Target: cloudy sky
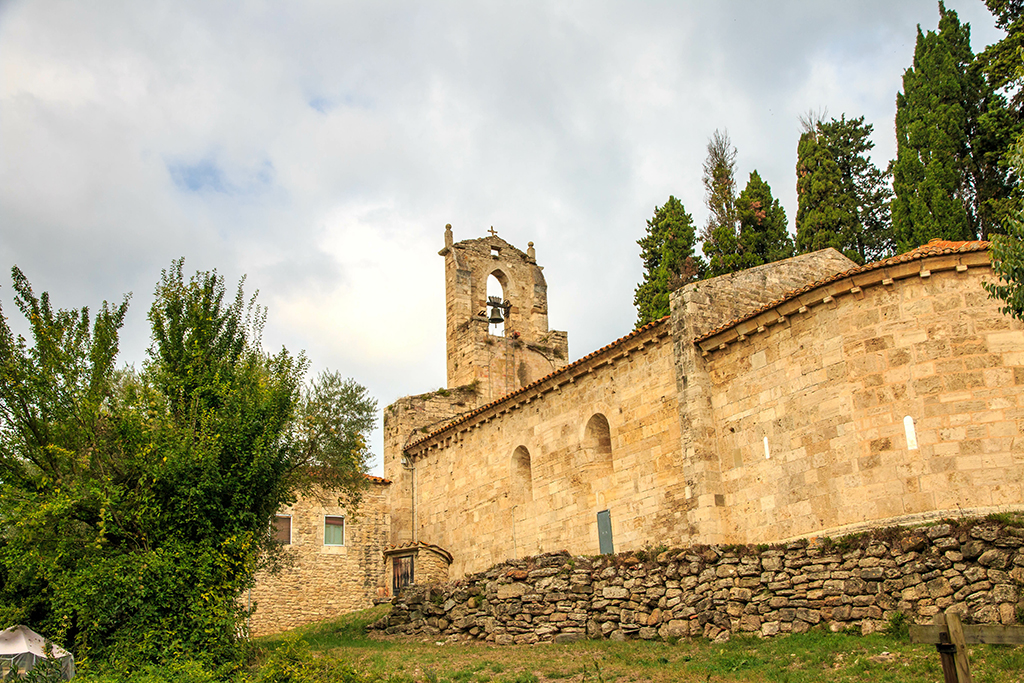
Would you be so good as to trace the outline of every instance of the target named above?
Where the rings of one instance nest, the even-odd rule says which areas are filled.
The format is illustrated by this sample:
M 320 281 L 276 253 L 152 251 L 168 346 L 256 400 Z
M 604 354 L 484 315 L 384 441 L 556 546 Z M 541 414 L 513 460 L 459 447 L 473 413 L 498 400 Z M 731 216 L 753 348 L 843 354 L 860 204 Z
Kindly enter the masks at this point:
M 266 345 L 306 351 L 316 369 L 337 369 L 366 385 L 383 406 L 402 396 L 444 385 L 443 228 L 451 222 L 457 240 L 482 236 L 488 227 L 523 250 L 533 240 L 548 282 L 551 327 L 568 331 L 573 360 L 630 331 L 634 320 L 633 291 L 642 274 L 636 243 L 654 209 L 674 193 L 701 226 L 707 218 L 700 175 L 707 141 L 716 128 L 727 130 L 737 148 L 740 187 L 756 168 L 782 202 L 793 225 L 799 117 L 810 110 L 864 117 L 875 126 L 876 160 L 882 166 L 894 155 L 893 117 L 903 70 L 911 64 L 917 24 L 927 31 L 938 24 L 934 0 L 779 0 L 527 2 L 253 1 L 225 3 L 183 0 L 112 1 L 0 0 L 0 267 L 18 266 L 61 307 L 91 306 L 133 293 L 121 347 L 124 362 L 140 363 L 149 341 L 145 317 L 160 270 L 184 255 L 187 271 L 216 268 L 233 283 L 243 274 L 269 310 Z M 1001 37 L 981 0 L 946 0 L 970 24 L 975 51 Z M 7 274 L 0 279 L 3 314 L 16 319 Z

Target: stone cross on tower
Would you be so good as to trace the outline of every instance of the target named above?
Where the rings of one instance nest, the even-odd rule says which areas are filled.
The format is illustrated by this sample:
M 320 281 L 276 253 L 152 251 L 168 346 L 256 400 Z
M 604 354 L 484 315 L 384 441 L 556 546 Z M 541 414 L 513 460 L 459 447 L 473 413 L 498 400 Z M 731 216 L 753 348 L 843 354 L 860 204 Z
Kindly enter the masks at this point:
M 492 236 L 496 237 L 497 235 L 497 233 L 495 229 L 494 229 L 492 225 L 491 227 L 488 231 Z

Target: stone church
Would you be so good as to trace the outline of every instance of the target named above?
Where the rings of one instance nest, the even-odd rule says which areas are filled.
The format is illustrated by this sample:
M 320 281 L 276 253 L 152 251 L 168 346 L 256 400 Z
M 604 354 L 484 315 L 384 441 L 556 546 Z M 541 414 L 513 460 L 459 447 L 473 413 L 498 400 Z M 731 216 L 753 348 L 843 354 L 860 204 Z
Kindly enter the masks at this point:
M 567 332 L 549 330 L 546 283 L 531 242 L 525 253 L 494 234 L 455 243 L 450 225 L 444 232 L 447 335 L 447 389 L 400 399 L 384 410 L 384 478 L 372 478 L 362 506 L 355 513 L 303 500 L 278 517 L 277 533 L 295 557 L 293 568 L 258 581 L 253 632 L 270 632 L 367 606 L 405 585 L 457 578 L 504 560 L 560 550 L 588 556 L 663 545 L 764 543 L 1019 508 L 1024 504 L 1024 325 L 1003 314 L 981 286 L 993 278 L 987 242 L 933 242 L 904 254 L 862 267 L 830 249 L 683 286 L 672 294 L 670 314 L 569 363 Z

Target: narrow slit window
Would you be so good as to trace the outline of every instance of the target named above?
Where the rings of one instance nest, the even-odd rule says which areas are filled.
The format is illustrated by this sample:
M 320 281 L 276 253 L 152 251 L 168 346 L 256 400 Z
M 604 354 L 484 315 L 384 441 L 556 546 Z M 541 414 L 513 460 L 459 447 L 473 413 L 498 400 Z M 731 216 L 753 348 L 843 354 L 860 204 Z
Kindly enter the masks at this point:
M 917 438 L 915 426 L 913 418 L 908 415 L 904 419 L 905 432 L 908 450 L 917 450 L 918 448 Z
M 324 533 L 324 545 L 330 545 L 343 546 L 345 543 L 345 522 L 344 517 L 338 516 L 325 516 Z

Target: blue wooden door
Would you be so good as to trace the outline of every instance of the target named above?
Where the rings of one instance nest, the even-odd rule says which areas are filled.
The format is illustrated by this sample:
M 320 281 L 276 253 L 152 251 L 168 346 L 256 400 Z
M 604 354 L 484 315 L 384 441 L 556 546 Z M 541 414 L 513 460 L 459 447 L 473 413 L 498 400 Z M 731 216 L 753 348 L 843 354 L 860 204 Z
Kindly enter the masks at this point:
M 613 554 L 614 550 L 611 523 L 610 510 L 605 510 L 597 513 L 597 518 L 599 542 L 600 554 Z

